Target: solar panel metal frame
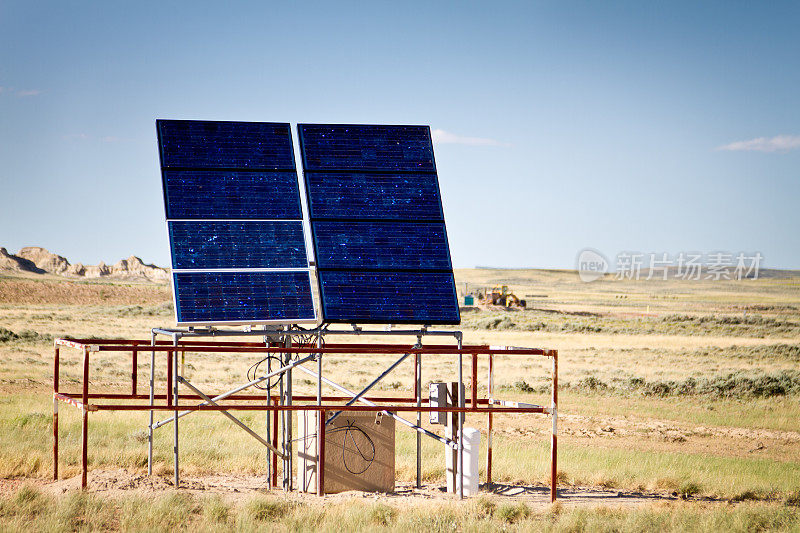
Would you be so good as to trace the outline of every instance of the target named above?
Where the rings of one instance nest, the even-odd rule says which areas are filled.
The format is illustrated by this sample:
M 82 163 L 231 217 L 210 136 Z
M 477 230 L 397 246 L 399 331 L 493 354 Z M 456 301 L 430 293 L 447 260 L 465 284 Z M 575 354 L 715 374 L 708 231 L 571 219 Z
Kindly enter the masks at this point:
M 305 268 L 224 268 L 202 269 L 170 269 L 170 286 L 173 297 L 174 318 L 177 326 L 256 325 L 316 324 L 320 321 L 314 299 L 313 281 L 311 274 L 314 269 L 310 264 Z M 274 271 L 308 272 L 309 290 L 314 318 L 252 320 L 214 321 L 180 321 L 178 314 L 178 297 L 175 284 L 176 274 L 187 272 L 270 272 Z M 258 122 L 232 121 L 221 121 L 156 119 L 157 139 L 165 215 L 165 229 L 169 237 L 169 221 L 184 221 L 201 222 L 211 220 L 220 222 L 249 221 L 298 221 L 305 227 L 306 219 L 301 204 L 300 219 L 261 219 L 257 218 L 241 219 L 217 219 L 195 218 L 191 219 L 179 218 L 172 219 L 168 217 L 169 209 L 167 200 L 165 172 L 187 170 L 223 172 L 294 172 L 298 181 L 297 166 L 290 123 L 269 123 L 288 127 L 293 167 L 236 167 L 232 168 L 222 167 L 170 167 L 164 166 L 162 135 L 160 124 L 164 122 L 216 122 L 230 124 L 254 124 Z M 303 230 L 303 238 L 306 250 L 306 257 L 308 262 L 308 243 Z M 172 245 L 170 244 L 170 255 L 172 263 Z M 299 201 L 300 187 L 298 182 L 297 187 Z
M 443 208 L 441 192 L 429 125 L 347 124 L 297 123 L 299 149 L 303 167 L 304 186 L 309 225 L 316 266 L 316 276 L 322 319 L 324 323 L 390 324 L 459 325 L 461 320 L 457 291 L 449 248 L 449 242 Z M 306 177 L 310 173 L 314 174 L 333 173 L 337 172 L 352 174 L 430 174 L 436 177 L 435 181 L 440 210 L 442 215 L 441 220 L 418 220 L 422 223 L 442 223 L 444 227 L 444 236 L 447 247 L 448 259 L 451 265 L 450 269 L 348 269 L 326 268 L 320 269 L 317 262 L 318 253 L 314 227 L 315 218 L 322 220 L 335 220 L 329 217 L 312 217 L 312 212 L 310 190 Z M 371 272 L 389 273 L 396 272 L 423 273 L 449 273 L 453 281 L 453 299 L 458 317 L 457 321 L 443 320 L 428 320 L 422 322 L 418 320 L 363 320 L 333 319 L 326 317 L 325 308 L 325 299 L 323 293 L 320 270 L 324 271 Z M 305 152 L 302 126 L 370 127 L 369 126 L 426 128 L 431 142 L 431 170 L 383 170 L 338 168 L 308 169 Z M 407 220 L 387 219 L 376 218 L 367 220 L 373 222 L 392 222 L 397 223 L 408 222 Z M 353 218 L 352 221 L 365 220 Z

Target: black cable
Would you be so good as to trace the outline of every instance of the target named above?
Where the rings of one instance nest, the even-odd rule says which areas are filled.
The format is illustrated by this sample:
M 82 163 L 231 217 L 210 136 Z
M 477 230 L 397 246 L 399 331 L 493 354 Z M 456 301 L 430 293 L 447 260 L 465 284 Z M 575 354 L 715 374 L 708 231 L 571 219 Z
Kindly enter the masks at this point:
M 332 430 L 331 433 L 339 431 L 345 431 L 342 455 L 342 461 L 345 468 L 348 472 L 354 475 L 359 475 L 365 472 L 371 465 L 375 458 L 375 446 L 373 441 L 365 431 L 359 427 L 355 425 L 354 421 L 348 421 L 346 426 Z M 345 445 L 349 436 L 361 459 L 367 464 L 363 469 L 357 470 L 348 466 L 347 459 L 347 455 Z M 354 435 L 355 432 L 362 433 L 372 451 L 366 454 L 360 449 Z
M 255 381 L 258 377 L 258 369 L 260 365 L 268 360 L 274 360 L 277 364 L 276 369 L 282 367 L 282 362 L 278 356 L 268 353 L 267 356 L 256 362 L 247 370 L 247 381 Z M 266 386 L 263 381 L 255 384 L 252 386 L 260 390 L 270 390 L 277 384 L 280 379 L 280 374 L 266 380 Z
M 345 432 L 342 448 L 342 463 L 344 467 L 350 474 L 359 475 L 367 471 L 374 461 L 376 451 L 374 442 L 368 434 L 352 420 L 348 420 L 344 426 L 329 429 L 325 431 L 329 435 L 341 432 Z M 357 453 L 365 464 L 364 468 L 360 470 L 356 467 L 348 464 L 348 457 L 346 445 L 349 437 Z M 367 447 L 367 451 L 362 451 L 356 440 L 356 434 L 361 434 L 366 441 Z M 316 432 L 293 440 L 298 441 L 317 437 Z
M 294 335 L 296 342 L 298 348 L 314 348 L 318 345 L 323 348 L 325 343 L 323 336 L 319 333 L 315 333 L 305 329 L 297 325 L 293 325 L 288 328 L 293 332 L 309 332 L 304 334 Z M 291 360 L 295 360 L 299 359 L 301 354 L 299 353 L 289 358 Z
M 325 344 L 324 337 L 318 334 L 311 333 L 304 335 L 299 335 L 297 344 L 299 348 L 313 348 L 319 346 L 323 348 Z M 279 365 L 275 368 L 281 368 L 284 364 L 280 356 L 268 353 L 267 356 L 256 362 L 248 369 L 247 374 L 248 381 L 255 381 L 258 377 L 258 370 L 261 364 L 269 360 L 273 360 Z M 277 384 L 280 379 L 280 375 L 268 379 L 265 386 L 263 382 L 252 385 L 259 390 L 270 390 Z M 291 360 L 298 360 L 302 354 L 298 353 L 289 358 Z M 295 325 L 291 328 L 303 331 L 307 331 Z

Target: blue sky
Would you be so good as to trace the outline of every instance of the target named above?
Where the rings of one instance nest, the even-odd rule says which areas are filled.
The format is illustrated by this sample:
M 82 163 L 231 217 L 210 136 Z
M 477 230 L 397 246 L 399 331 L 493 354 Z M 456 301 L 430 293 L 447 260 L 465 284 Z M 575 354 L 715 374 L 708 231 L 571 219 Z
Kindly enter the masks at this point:
M 428 124 L 436 131 L 436 153 L 454 266 L 573 268 L 579 250 L 590 246 L 612 257 L 623 250 L 677 254 L 682 251 L 762 252 L 767 267 L 800 268 L 800 2 L 670 2 L 666 3 L 546 2 L 326 2 L 180 3 L 0 2 L 0 245 L 15 251 L 24 245 L 41 245 L 82 263 L 112 262 L 131 253 L 165 266 L 169 260 L 155 138 L 155 118 L 302 122 Z

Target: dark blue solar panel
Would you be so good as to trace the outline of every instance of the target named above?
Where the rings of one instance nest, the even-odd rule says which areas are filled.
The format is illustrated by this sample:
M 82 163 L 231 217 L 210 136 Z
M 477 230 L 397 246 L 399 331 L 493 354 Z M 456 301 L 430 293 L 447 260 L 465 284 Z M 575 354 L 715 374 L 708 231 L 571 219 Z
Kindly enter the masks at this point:
M 308 172 L 305 177 L 309 200 L 309 209 L 311 218 L 354 218 L 379 219 L 443 220 L 443 216 L 436 174 L 375 174 L 353 173 L 326 173 Z
M 324 321 L 331 322 L 457 324 L 460 320 L 429 127 L 421 126 L 320 125 L 299 124 L 298 128 L 303 159 L 305 182 L 319 277 Z
M 172 171 L 164 170 L 163 175 L 167 214 L 167 219 L 244 219 L 251 218 L 274 219 L 298 219 L 302 218 L 297 178 L 295 171 L 280 172 L 200 171 L 196 170 Z
M 424 273 L 319 271 L 325 321 L 336 322 L 447 324 L 458 323 L 460 319 L 453 273 L 424 272 Z
M 257 323 L 270 321 L 288 323 L 315 319 L 302 222 L 302 212 L 290 129 L 288 124 L 157 120 L 157 126 L 165 201 L 172 257 L 175 306 L 179 324 Z M 288 269 L 253 272 L 239 269 Z M 207 272 L 218 269 L 231 269 L 224 272 Z
M 300 221 L 284 221 L 270 222 L 258 221 L 236 222 L 215 222 L 201 221 L 179 222 L 171 221 L 168 226 L 172 251 L 172 264 L 175 269 L 261 268 L 308 268 L 302 224 Z
M 435 167 L 430 130 L 427 126 L 339 125 L 298 124 L 305 171 L 343 169 L 385 171 L 435 171 Z
M 451 268 L 449 253 L 444 223 L 384 222 L 314 221 L 312 227 L 316 248 L 316 260 L 319 268 L 357 269 L 384 269 L 389 270 L 412 269 L 436 269 L 445 270 Z
M 190 272 L 173 274 L 178 323 L 242 322 L 247 323 L 274 320 L 290 321 L 314 318 L 313 302 L 308 272 Z
M 221 122 L 213 121 L 157 120 L 161 153 L 161 167 L 170 168 L 292 169 L 296 168 L 289 124 L 281 123 Z

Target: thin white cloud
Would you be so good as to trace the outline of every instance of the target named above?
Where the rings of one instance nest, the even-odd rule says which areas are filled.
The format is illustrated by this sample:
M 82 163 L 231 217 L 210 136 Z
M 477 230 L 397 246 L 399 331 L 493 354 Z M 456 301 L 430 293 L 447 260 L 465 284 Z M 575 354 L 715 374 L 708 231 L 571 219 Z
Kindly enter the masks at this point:
M 738 141 L 718 147 L 717 150 L 732 151 L 748 151 L 771 152 L 787 152 L 793 150 L 800 149 L 800 136 L 794 135 L 780 135 L 769 138 L 761 137 L 742 141 Z
M 440 144 L 456 144 L 476 146 L 504 146 L 504 144 L 494 139 L 486 138 L 460 136 L 440 129 L 434 129 L 432 132 L 433 141 Z
M 25 97 L 36 96 L 41 94 L 45 91 L 38 89 L 30 89 L 26 90 L 21 90 L 17 91 L 16 95 L 20 97 Z
M 86 140 L 90 138 L 90 136 L 84 133 L 73 133 L 75 134 L 70 134 L 64 135 L 61 137 L 65 140 Z

